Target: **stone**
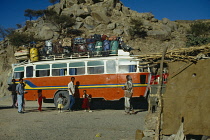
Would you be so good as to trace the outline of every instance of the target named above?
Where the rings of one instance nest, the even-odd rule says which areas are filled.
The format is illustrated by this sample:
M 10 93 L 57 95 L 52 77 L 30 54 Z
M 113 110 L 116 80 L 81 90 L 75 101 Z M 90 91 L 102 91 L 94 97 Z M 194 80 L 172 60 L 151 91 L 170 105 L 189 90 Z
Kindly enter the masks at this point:
M 130 9 L 128 7 L 124 7 L 123 5 L 122 9 L 122 13 L 126 16 L 130 16 Z
M 143 133 L 145 137 L 153 137 L 155 135 L 155 131 L 153 130 L 144 130 Z
M 84 23 L 82 22 L 76 22 L 74 26 L 73 25 L 73 29 L 78 29 L 82 27 Z
M 84 20 L 80 17 L 77 17 L 76 20 L 78 22 L 82 22 Z
M 87 29 L 89 30 L 93 30 L 95 27 L 96 26 L 86 24 L 82 25 Z
M 163 25 L 162 23 L 161 28 L 161 29 L 169 33 L 171 33 L 172 30 L 171 29 L 168 25 Z
M 152 17 L 151 22 L 158 22 L 158 19 L 154 18 L 153 19 Z
M 124 31 L 122 30 L 124 29 L 114 29 L 113 32 L 115 35 L 122 35 Z
M 43 26 L 39 32 L 38 33 L 38 37 L 42 39 L 43 40 L 49 40 L 53 38 L 54 32 L 55 31 L 50 30 L 52 29 L 47 26 Z
M 162 23 L 166 25 L 170 20 L 166 18 L 163 18 L 162 21 Z
M 119 11 L 123 10 L 122 9 L 122 4 L 121 3 L 117 3 L 115 9 Z
M 116 23 L 111 23 L 107 25 L 107 29 L 111 29 L 109 30 L 115 29 L 116 25 Z
M 110 18 L 108 17 L 107 16 L 105 11 L 95 11 L 91 13 L 91 15 L 94 19 L 95 20 L 101 23 L 105 23 L 106 24 L 110 23 Z

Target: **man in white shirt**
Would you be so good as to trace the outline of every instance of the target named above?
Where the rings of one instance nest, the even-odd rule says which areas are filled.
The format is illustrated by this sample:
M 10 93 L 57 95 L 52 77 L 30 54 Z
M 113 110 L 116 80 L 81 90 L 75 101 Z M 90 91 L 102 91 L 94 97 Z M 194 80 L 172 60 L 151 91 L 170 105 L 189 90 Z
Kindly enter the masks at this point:
M 69 111 L 72 111 L 72 108 L 75 102 L 74 93 L 75 95 L 75 84 L 74 86 L 75 77 L 71 77 L 71 81 L 68 85 L 68 87 L 70 99 Z

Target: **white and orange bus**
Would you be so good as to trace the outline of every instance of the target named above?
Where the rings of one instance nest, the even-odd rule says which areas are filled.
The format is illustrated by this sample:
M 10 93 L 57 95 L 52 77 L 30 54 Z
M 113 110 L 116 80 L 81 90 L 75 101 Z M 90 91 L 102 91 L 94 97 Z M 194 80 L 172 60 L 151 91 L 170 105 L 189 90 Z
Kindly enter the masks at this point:
M 83 90 L 86 90 L 88 94 L 92 96 L 92 98 L 103 98 L 106 100 L 118 100 L 124 97 L 124 92 L 122 89 L 126 80 L 126 75 L 130 75 L 134 86 L 134 90 L 133 97 L 137 97 L 144 96 L 147 91 L 147 87 L 151 76 L 149 72 L 143 72 L 144 70 L 138 68 L 138 61 L 134 61 L 134 59 L 128 55 L 126 56 L 117 56 L 103 57 L 87 58 L 69 59 L 63 60 L 45 61 L 41 61 L 32 63 L 18 64 L 13 65 L 13 78 L 18 82 L 19 78 L 23 78 L 26 84 L 25 89 L 28 93 L 24 95 L 26 100 L 37 100 L 37 90 L 41 89 L 45 99 L 54 99 L 55 105 L 60 92 L 66 100 L 64 109 L 67 109 L 69 104 L 69 94 L 67 90 L 67 86 L 71 79 L 71 77 L 75 77 L 75 85 L 76 89 L 75 98 L 81 98 L 83 94 Z

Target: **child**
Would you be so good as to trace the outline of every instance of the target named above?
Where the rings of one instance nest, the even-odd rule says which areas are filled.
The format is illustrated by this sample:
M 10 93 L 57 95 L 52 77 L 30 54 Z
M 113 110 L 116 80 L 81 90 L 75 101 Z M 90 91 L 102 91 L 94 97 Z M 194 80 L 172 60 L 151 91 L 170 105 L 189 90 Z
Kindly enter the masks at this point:
M 58 113 L 64 112 L 62 111 L 63 105 L 63 98 L 61 93 L 60 92 L 59 97 L 57 101 L 58 105 L 58 111 L 59 109 Z
M 39 106 L 38 109 L 41 113 L 42 110 L 41 107 L 42 109 L 42 90 L 38 90 L 37 93 L 38 91 L 38 102 Z
M 90 105 L 89 100 L 90 102 L 90 97 L 87 93 L 86 95 L 86 90 L 83 90 L 83 94 L 84 92 L 83 96 L 84 100 L 83 98 L 82 108 L 86 110 L 84 110 L 86 113 L 88 108 L 89 112 L 93 112 L 90 110 Z

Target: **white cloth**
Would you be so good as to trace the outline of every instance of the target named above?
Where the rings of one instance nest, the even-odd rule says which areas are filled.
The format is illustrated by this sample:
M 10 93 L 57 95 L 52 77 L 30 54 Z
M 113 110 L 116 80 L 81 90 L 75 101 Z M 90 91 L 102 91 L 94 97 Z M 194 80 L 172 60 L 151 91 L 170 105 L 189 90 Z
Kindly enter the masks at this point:
M 69 95 L 74 95 L 75 92 L 75 87 L 72 81 L 68 84 L 68 89 L 69 89 Z M 70 89 L 72 90 L 70 91 Z M 71 92 L 72 91 L 72 92 Z

